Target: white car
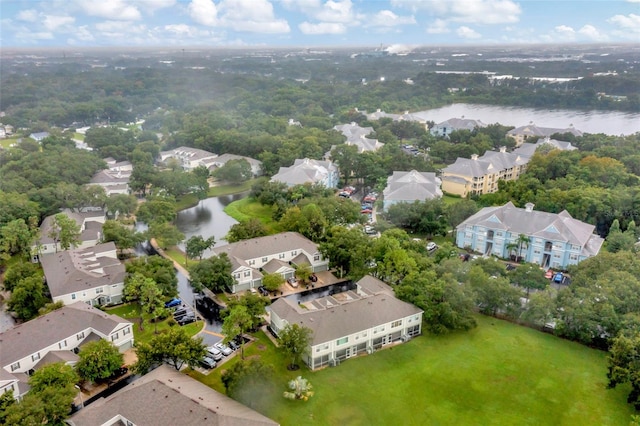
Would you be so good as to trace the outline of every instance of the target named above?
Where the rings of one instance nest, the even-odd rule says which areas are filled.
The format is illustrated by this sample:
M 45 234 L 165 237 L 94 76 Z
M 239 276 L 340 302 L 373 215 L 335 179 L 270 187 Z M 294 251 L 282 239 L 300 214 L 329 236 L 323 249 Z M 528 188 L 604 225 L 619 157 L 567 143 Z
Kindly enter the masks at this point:
M 223 355 L 228 356 L 232 354 L 234 352 L 229 347 L 221 342 L 219 342 L 214 345 L 218 350 L 222 352 Z
M 438 248 L 437 244 L 434 242 L 428 242 L 426 247 L 428 251 L 432 251 Z
M 223 357 L 222 353 L 219 349 L 212 345 L 213 346 L 209 346 L 206 350 L 208 354 L 208 356 L 212 358 L 216 361 L 220 361 Z

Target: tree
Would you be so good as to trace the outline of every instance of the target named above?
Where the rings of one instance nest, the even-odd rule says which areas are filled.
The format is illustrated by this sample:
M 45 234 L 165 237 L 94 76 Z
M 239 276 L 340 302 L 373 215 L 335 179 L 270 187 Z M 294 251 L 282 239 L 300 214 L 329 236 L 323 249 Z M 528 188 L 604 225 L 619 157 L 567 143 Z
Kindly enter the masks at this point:
M 519 234 L 517 241 L 518 245 L 518 252 L 519 260 L 523 259 L 522 252 L 525 247 L 529 248 L 528 247 L 528 246 L 531 241 L 529 237 L 524 234 Z
M 474 301 L 466 287 L 460 285 L 449 273 L 438 280 L 433 272 L 423 272 L 419 274 L 412 274 L 404 280 L 402 284 L 397 287 L 395 293 L 399 299 L 413 304 L 424 311 L 423 318 L 427 329 L 436 335 L 456 330 L 467 330 L 474 328 L 477 324 L 473 316 L 474 308 Z
M 251 324 L 248 330 L 256 330 L 262 324 L 265 311 L 265 307 L 270 303 L 268 298 L 253 293 L 247 292 L 239 298 L 230 300 L 228 304 L 229 309 L 233 309 L 234 306 L 240 305 L 244 306 L 251 317 Z
M 115 220 L 107 220 L 103 225 L 103 231 L 102 241 L 105 242 L 113 241 L 122 256 L 124 250 L 133 248 L 143 240 L 143 235 L 137 232 L 133 228 L 123 225 L 122 223 Z
M 502 277 L 490 276 L 479 267 L 474 265 L 471 269 L 468 275 L 468 281 L 476 296 L 476 301 L 479 306 L 482 313 L 495 316 L 499 312 L 514 318 L 518 316 L 521 304 L 520 301 L 521 290 L 511 285 L 507 279 Z
M 226 343 L 235 338 L 236 336 L 241 335 L 241 336 L 253 326 L 253 319 L 246 306 L 238 304 L 231 307 L 224 319 L 222 326 L 222 331 L 225 336 L 224 342 Z M 244 359 L 244 339 L 241 339 L 241 358 Z
M 109 212 L 115 215 L 122 215 L 127 216 L 135 212 L 138 206 L 137 200 L 134 195 L 126 194 L 112 194 L 107 198 L 106 203 L 107 208 Z
M 205 239 L 200 235 L 194 235 L 187 240 L 185 246 L 185 265 L 189 258 L 197 258 L 202 261 L 202 256 L 205 250 L 212 248 L 215 244 L 215 239 L 213 236 L 209 238 Z
M 36 234 L 37 227 L 28 225 L 24 219 L 20 218 L 12 221 L 0 228 L 0 258 L 8 259 L 12 255 L 19 255 L 25 258 L 30 258 L 31 250 L 32 243 Z M 31 224 L 36 221 L 30 220 Z
M 48 301 L 45 295 L 45 287 L 40 277 L 36 275 L 22 279 L 15 286 L 8 302 L 8 307 L 10 311 L 14 311 L 20 320 L 28 320 L 37 316 L 39 311 Z
M 167 222 L 158 223 L 160 222 L 152 222 L 146 234 L 151 238 L 155 238 L 159 246 L 164 249 L 171 246 L 175 246 L 183 240 L 185 236 L 176 226 Z
M 29 261 L 26 261 L 22 261 L 14 262 L 7 266 L 4 276 L 4 283 L 3 283 L 5 290 L 9 291 L 13 291 L 13 290 L 21 280 L 29 277 L 36 276 L 41 280 L 42 274 L 40 267 L 36 264 Z
M 283 283 L 284 279 L 280 273 L 267 273 L 263 273 L 262 284 L 268 291 L 273 292 L 278 290 Z
M 518 286 L 526 289 L 528 299 L 531 289 L 542 290 L 547 287 L 549 283 L 548 279 L 544 275 L 544 271 L 540 269 L 536 264 L 527 263 L 519 266 L 508 273 L 512 283 Z
M 112 376 L 115 371 L 123 365 L 123 356 L 119 351 L 117 347 L 107 340 L 101 339 L 85 344 L 79 354 L 79 359 L 75 367 L 77 372 L 82 379 L 94 382 L 106 379 Z
M 60 424 L 68 417 L 73 400 L 77 392 L 74 386 L 80 380 L 72 367 L 63 363 L 53 363 L 45 366 L 35 371 L 29 379 L 30 391 L 19 403 L 13 404 L 7 408 L 5 415 L 6 424 L 19 425 Z
M 293 324 L 287 324 L 278 334 L 280 348 L 286 356 L 290 357 L 291 361 L 288 367 L 289 370 L 296 370 L 299 368 L 298 363 L 303 355 L 307 352 L 312 339 L 313 331 L 308 328 L 295 323 Z
M 227 234 L 225 238 L 229 243 L 231 243 L 247 239 L 255 238 L 268 235 L 268 232 L 266 228 L 260 220 L 256 218 L 251 218 L 251 219 L 242 221 L 232 226 Z
M 310 264 L 305 262 L 295 266 L 295 273 L 298 278 L 304 283 L 308 283 L 311 276 L 312 276 L 313 272 Z
M 613 339 L 608 358 L 608 388 L 613 388 L 626 383 L 630 383 L 631 389 L 627 399 L 628 403 L 633 404 L 636 410 L 640 410 L 640 332 L 636 332 L 627 334 L 622 333 Z
M 126 263 L 126 268 L 127 276 L 125 279 L 125 287 L 129 278 L 136 273 L 140 273 L 146 277 L 153 279 L 165 298 L 175 297 L 178 293 L 177 287 L 178 281 L 172 260 L 163 257 L 158 255 L 151 256 L 143 256 L 133 259 Z
M 68 250 L 71 246 L 80 245 L 80 226 L 72 219 L 62 212 L 54 216 L 48 236 L 54 240 L 57 253 L 58 245 L 64 250 Z
M 168 330 L 155 335 L 148 343 L 144 342 L 136 342 L 136 351 L 138 358 L 137 362 L 132 366 L 133 371 L 139 374 L 144 374 L 155 364 L 162 363 L 166 363 L 179 371 L 185 363 L 193 368 L 206 354 L 206 347 L 202 342 L 202 338 L 190 338 L 182 327 L 173 327 Z
M 14 397 L 13 390 L 9 390 L 4 392 L 0 396 L 0 425 L 6 424 L 7 409 L 11 406 L 17 403 Z
M 213 172 L 213 176 L 223 181 L 226 181 L 232 184 L 238 184 L 249 180 L 253 175 L 249 162 L 245 159 L 236 159 L 227 161 L 224 165 Z
M 283 393 L 283 396 L 288 399 L 295 400 L 302 400 L 306 401 L 313 396 L 312 385 L 305 379 L 299 376 L 292 380 L 288 382 L 288 386 L 290 390 Z
M 198 263 L 189 267 L 190 283 L 194 290 L 199 291 L 204 287 L 208 288 L 213 291 L 220 292 L 227 288 L 231 288 L 234 282 L 231 272 L 231 263 L 226 253 L 221 253 L 220 255 L 205 259 Z
M 154 197 L 139 206 L 136 215 L 137 220 L 144 222 L 150 225 L 154 222 L 162 223 L 171 222 L 176 218 L 177 214 L 174 200 L 169 197 L 165 198 Z
M 367 257 L 364 252 L 367 248 L 371 240 L 359 229 L 354 228 L 350 229 L 340 226 L 333 226 L 327 231 L 324 241 L 320 242 L 319 249 L 324 258 L 330 259 L 330 266 L 340 271 L 340 276 L 344 276 L 344 274 L 360 275 L 364 275 L 365 266 L 367 261 Z
M 273 382 L 274 370 L 272 366 L 264 363 L 259 359 L 255 358 L 242 360 L 234 364 L 222 373 L 221 379 L 226 391 L 227 395 L 250 407 L 257 406 L 267 406 L 259 402 L 262 400 L 269 399 L 275 392 L 275 386 Z

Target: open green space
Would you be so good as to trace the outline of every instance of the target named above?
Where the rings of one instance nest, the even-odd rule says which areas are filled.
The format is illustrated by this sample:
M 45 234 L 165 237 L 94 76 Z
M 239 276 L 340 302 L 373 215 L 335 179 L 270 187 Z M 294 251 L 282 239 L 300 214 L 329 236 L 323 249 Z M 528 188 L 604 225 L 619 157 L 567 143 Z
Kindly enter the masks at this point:
M 19 136 L 15 136 L 13 137 L 2 139 L 0 139 L 0 146 L 6 149 L 7 148 L 8 148 L 13 144 L 17 144 L 19 139 L 21 139 L 21 137 Z
M 527 328 L 488 317 L 478 316 L 478 327 L 472 331 L 444 336 L 421 336 L 407 343 L 343 362 L 340 366 L 311 373 L 304 368 L 294 373 L 286 370 L 286 361 L 262 333 L 259 340 L 246 348 L 246 357 L 258 356 L 275 367 L 274 379 L 284 392 L 287 381 L 298 375 L 309 379 L 316 394 L 306 402 L 285 400 L 279 393 L 267 403 L 257 404 L 254 408 L 283 425 L 316 424 L 372 425 L 376 424 L 433 425 L 628 425 L 633 409 L 625 403 L 629 388 L 606 389 L 606 353 Z M 219 377 L 226 364 L 206 377 L 195 372 L 188 373 L 219 391 L 224 391 Z
M 207 193 L 207 198 L 235 194 L 251 190 L 252 185 L 256 182 L 256 178 L 239 184 L 233 184 L 211 186 Z M 176 210 L 180 211 L 197 205 L 200 200 L 195 194 L 186 194 L 178 199 L 176 202 Z
M 276 233 L 282 230 L 280 226 L 272 217 L 274 210 L 274 206 L 267 206 L 263 205 L 256 200 L 251 198 L 243 198 L 245 199 L 235 201 L 226 206 L 224 210 L 228 215 L 240 222 L 254 218 L 259 219 L 265 226 L 270 233 Z
M 135 342 L 147 342 L 151 340 L 156 331 L 159 332 L 169 329 L 171 327 L 181 327 L 177 324 L 169 325 L 170 318 L 158 322 L 156 329 L 156 324 L 152 323 L 146 318 L 141 331 L 140 327 L 141 309 L 139 304 L 135 303 L 129 303 L 106 309 L 107 313 L 119 316 L 134 323 L 133 329 Z M 197 321 L 194 323 L 188 324 L 182 327 L 186 331 L 189 336 L 193 336 L 200 332 L 203 326 L 203 321 Z

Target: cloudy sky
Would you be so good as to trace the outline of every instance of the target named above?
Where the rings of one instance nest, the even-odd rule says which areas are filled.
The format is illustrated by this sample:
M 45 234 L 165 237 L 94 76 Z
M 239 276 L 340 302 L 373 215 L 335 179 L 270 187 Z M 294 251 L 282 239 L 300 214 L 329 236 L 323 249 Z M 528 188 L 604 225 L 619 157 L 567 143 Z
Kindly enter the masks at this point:
M 409 45 L 545 43 L 640 42 L 640 0 L 389 0 L 0 0 L 0 47 L 90 46 L 314 46 L 404 44 Z

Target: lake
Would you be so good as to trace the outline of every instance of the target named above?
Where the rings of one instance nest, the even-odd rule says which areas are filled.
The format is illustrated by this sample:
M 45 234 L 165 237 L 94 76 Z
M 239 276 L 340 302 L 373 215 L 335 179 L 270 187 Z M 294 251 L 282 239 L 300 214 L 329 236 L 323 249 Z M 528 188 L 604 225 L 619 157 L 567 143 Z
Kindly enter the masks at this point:
M 421 118 L 439 123 L 452 118 L 463 118 L 480 120 L 487 124 L 499 123 L 505 125 L 518 127 L 526 125 L 532 122 L 540 127 L 567 128 L 572 125 L 577 129 L 585 133 L 602 133 L 610 135 L 629 135 L 640 131 L 640 113 L 628 113 L 616 111 L 602 111 L 598 110 L 586 111 L 555 109 L 540 109 L 459 103 L 435 109 L 413 113 Z

